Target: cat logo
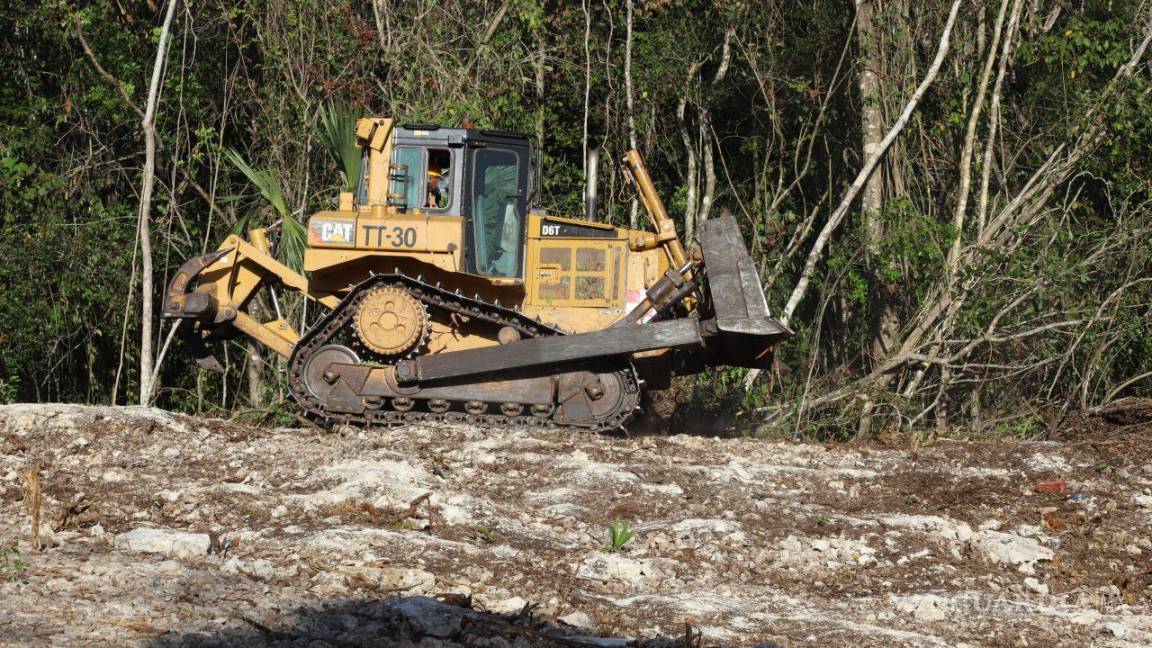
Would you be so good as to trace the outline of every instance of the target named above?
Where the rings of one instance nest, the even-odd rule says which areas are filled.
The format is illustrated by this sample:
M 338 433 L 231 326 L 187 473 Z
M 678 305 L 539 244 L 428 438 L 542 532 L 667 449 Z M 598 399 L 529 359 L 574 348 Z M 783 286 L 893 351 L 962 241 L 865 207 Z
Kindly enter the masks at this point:
M 309 223 L 310 237 L 313 241 L 326 244 L 341 245 L 354 245 L 354 221 L 348 221 L 317 219 L 313 218 Z

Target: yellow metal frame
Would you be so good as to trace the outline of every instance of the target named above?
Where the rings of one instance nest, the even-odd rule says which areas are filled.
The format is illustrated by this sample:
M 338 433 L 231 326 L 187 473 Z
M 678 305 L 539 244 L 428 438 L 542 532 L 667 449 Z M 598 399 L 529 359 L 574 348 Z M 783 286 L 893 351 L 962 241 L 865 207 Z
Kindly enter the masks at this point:
M 306 277 L 292 270 L 268 254 L 236 235 L 231 235 L 224 240 L 219 249 L 232 251 L 200 272 L 198 290 L 209 290 L 217 300 L 222 309 L 227 306 L 239 308 L 245 304 L 261 285 L 275 278 L 281 283 L 330 309 L 334 308 L 340 303 L 340 298 L 332 294 L 312 292 Z
M 306 277 L 295 272 L 268 254 L 266 231 L 260 228 L 249 232 L 250 243 L 233 234 L 226 238 L 219 249 L 230 251 L 221 258 L 204 269 L 198 277 L 197 292 L 205 292 L 213 296 L 217 303 L 216 322 L 227 322 L 284 357 L 288 357 L 299 338 L 298 332 L 282 318 L 262 323 L 243 310 L 254 294 L 264 285 L 279 283 L 299 292 L 309 299 L 332 310 L 341 302 L 336 294 L 313 292 Z
M 402 211 L 390 205 L 394 119 L 368 118 L 357 121 L 356 138 L 368 155 L 366 204 L 356 204 L 352 193 L 341 193 L 339 210 L 318 212 L 310 218 L 302 270 L 312 273 L 311 279 L 288 268 L 270 255 L 266 232 L 262 228 L 250 231 L 247 240 L 231 235 L 219 247 L 229 252 L 199 273 L 197 291 L 211 294 L 217 302 L 215 323 L 229 323 L 285 358 L 290 356 L 300 336 L 283 318 L 260 323 L 243 309 L 262 286 L 280 283 L 328 309 L 337 308 L 345 291 L 375 272 L 392 271 L 391 258 L 401 268 L 417 267 L 454 287 L 521 307 L 524 312 L 572 332 L 597 331 L 621 319 L 669 267 L 684 267 L 687 256 L 638 152 L 630 150 L 624 160 L 656 232 L 633 230 L 572 218 L 528 213 L 523 279 L 474 275 L 464 272 L 464 223 L 461 217 L 428 213 L 415 208 Z M 602 237 L 542 237 L 540 229 L 545 217 L 549 223 L 565 223 L 606 232 Z M 444 350 L 483 345 L 485 340 L 446 331 L 434 341 L 433 348 Z M 583 282 L 602 281 L 603 294 L 581 297 L 579 290 Z M 541 262 L 550 250 L 567 250 L 567 264 Z M 541 287 L 569 282 L 562 294 L 541 297 Z M 580 267 L 579 262 L 601 253 L 603 265 Z

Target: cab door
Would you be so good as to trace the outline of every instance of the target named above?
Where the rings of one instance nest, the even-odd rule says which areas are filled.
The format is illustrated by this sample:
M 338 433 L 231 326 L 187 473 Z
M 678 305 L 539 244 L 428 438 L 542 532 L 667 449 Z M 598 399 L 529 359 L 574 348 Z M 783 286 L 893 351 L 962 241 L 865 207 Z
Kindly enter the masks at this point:
M 526 220 L 525 215 L 527 198 L 529 153 L 527 145 L 520 146 L 496 142 L 472 141 L 469 145 L 469 161 L 466 182 L 468 197 L 465 214 L 466 254 L 468 272 L 495 278 L 522 280 Z

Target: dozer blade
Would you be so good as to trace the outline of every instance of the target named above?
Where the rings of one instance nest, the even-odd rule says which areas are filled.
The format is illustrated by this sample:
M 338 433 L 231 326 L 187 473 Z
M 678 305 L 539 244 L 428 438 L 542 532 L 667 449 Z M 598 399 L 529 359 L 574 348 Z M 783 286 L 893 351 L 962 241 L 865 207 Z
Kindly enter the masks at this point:
M 701 229 L 700 240 L 707 277 L 708 288 L 715 313 L 715 322 L 719 333 L 710 346 L 718 350 L 717 359 L 723 364 L 747 367 L 765 367 L 771 363 L 771 352 L 776 342 L 790 337 L 794 334 L 789 328 L 771 316 L 755 264 L 744 244 L 735 218 L 726 212 L 722 217 L 707 220 Z

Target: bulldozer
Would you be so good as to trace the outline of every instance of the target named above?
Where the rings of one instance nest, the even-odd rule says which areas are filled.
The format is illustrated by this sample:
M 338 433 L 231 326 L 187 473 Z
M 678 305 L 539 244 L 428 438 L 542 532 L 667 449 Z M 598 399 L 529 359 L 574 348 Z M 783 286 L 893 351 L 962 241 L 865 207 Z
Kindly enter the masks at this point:
M 354 134 L 362 155 L 357 191 L 340 193 L 338 208 L 310 215 L 300 273 L 277 260 L 275 236 L 266 227 L 227 237 L 216 251 L 183 262 L 168 285 L 161 316 L 178 321 L 185 344 L 202 368 L 223 370 L 209 349 L 213 342 L 244 334 L 283 358 L 288 390 L 302 410 L 325 424 L 395 425 L 433 421 L 456 421 L 487 425 L 557 426 L 593 431 L 622 429 L 643 407 L 645 390 L 666 388 L 673 376 L 697 373 L 711 366 L 769 367 L 776 344 L 793 333 L 771 316 L 757 272 L 733 216 L 727 214 L 701 223 L 698 246 L 684 246 L 638 151 L 629 151 L 622 162 L 652 223 L 651 231 L 556 215 L 534 206 L 540 163 L 528 137 L 504 131 L 399 123 L 389 116 L 357 119 Z M 277 290 L 300 292 L 312 317 L 297 330 L 280 312 Z M 260 290 L 270 291 L 276 316 L 258 317 L 251 305 Z M 588 215 L 595 218 L 595 189 L 586 194 Z

